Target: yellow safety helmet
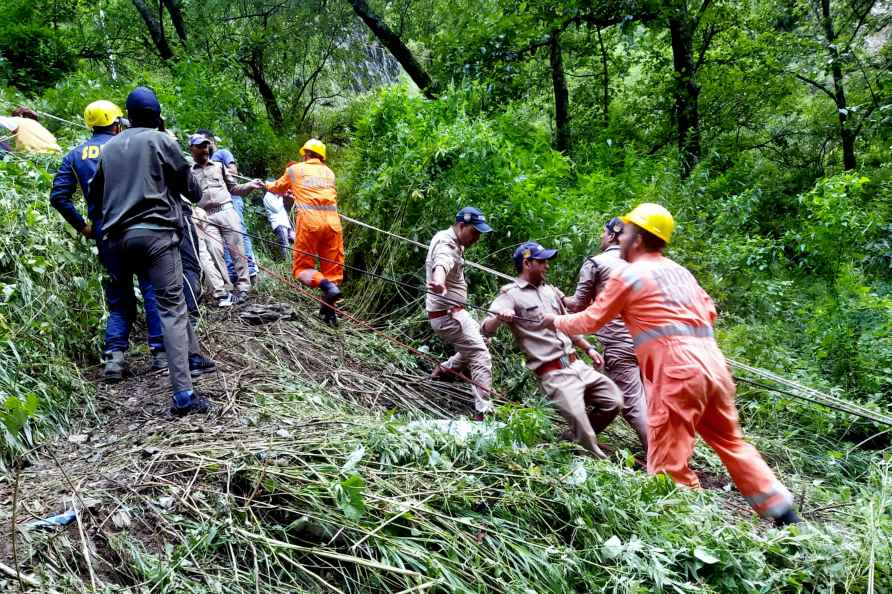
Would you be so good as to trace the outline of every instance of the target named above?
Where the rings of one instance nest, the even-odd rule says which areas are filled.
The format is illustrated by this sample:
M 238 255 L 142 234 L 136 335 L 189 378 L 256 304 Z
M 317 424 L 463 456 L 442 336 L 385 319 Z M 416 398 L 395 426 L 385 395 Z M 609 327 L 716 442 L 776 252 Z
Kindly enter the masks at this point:
M 623 222 L 627 224 L 631 223 L 636 225 L 658 237 L 668 244 L 675 226 L 674 220 L 670 212 L 661 205 L 653 203 L 642 203 L 637 206 L 630 212 L 621 218 Z
M 118 106 L 110 101 L 104 100 L 99 100 L 91 103 L 85 108 L 84 115 L 85 124 L 90 128 L 110 126 L 119 118 L 123 117 L 123 112 Z
M 319 155 L 320 155 L 324 161 L 326 158 L 326 145 L 319 140 L 320 139 L 312 138 L 307 140 L 299 152 L 300 156 L 303 157 L 307 151 L 310 151 Z

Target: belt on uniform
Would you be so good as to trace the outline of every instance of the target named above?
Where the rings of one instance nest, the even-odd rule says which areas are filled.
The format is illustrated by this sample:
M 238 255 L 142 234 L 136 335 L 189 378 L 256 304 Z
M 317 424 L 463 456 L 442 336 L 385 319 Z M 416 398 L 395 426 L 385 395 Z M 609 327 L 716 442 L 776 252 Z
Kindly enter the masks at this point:
M 535 371 L 537 376 L 541 377 L 552 371 L 562 369 L 569 367 L 572 363 L 576 362 L 577 358 L 573 352 L 568 355 L 566 355 L 540 365 Z
M 322 205 L 312 204 L 297 203 L 293 206 L 297 209 L 302 210 L 329 211 L 332 212 L 337 212 L 337 204 L 320 204 Z
M 450 308 L 445 310 L 431 311 L 427 312 L 428 318 L 432 320 L 463 310 L 463 306 L 454 306 Z
M 221 205 L 210 205 L 203 208 L 208 216 L 214 215 L 220 212 L 233 208 L 233 203 L 229 202 Z
M 702 325 L 694 326 L 683 324 L 671 324 L 644 331 L 634 336 L 633 341 L 636 347 L 651 340 L 664 337 L 673 337 L 682 336 L 706 338 L 710 338 L 714 336 L 712 327 L 707 325 Z

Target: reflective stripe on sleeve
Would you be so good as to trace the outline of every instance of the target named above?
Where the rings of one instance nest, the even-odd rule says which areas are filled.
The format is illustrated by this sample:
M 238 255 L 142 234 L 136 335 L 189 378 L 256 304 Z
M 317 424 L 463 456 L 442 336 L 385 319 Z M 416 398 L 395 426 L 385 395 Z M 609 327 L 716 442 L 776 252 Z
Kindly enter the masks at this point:
M 643 286 L 643 282 L 640 276 L 632 270 L 627 268 L 621 272 L 620 277 L 621 281 L 630 287 L 633 292 L 640 290 Z

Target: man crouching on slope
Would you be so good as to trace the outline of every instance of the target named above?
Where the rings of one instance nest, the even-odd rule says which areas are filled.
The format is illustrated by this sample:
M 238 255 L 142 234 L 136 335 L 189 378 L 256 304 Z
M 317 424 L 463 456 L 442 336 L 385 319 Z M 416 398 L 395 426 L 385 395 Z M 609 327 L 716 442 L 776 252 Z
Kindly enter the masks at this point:
M 491 385 L 491 356 L 481 334 L 478 322 L 463 308 L 467 302 L 468 288 L 463 272 L 464 250 L 478 241 L 482 234 L 492 231 L 481 211 L 471 206 L 459 210 L 452 226 L 439 232 L 432 238 L 425 264 L 428 293 L 425 306 L 432 329 L 445 342 L 454 347 L 456 352 L 450 359 L 436 368 L 431 377 L 435 380 L 448 378 L 451 372 L 461 372 L 468 368 L 475 399 L 475 419 L 480 420 L 493 408 L 489 396 Z
M 597 433 L 603 430 L 619 413 L 622 403 L 622 394 L 612 381 L 577 358 L 574 345 L 588 354 L 598 366 L 602 363 L 600 353 L 581 336 L 570 336 L 526 320 L 539 320 L 544 314 L 562 314 L 566 311 L 561 290 L 545 282 L 550 260 L 557 255 L 557 249 L 547 249 L 535 242 L 527 242 L 517 248 L 513 257 L 518 276 L 515 281 L 502 287 L 500 294 L 490 306 L 491 315 L 482 323 L 482 333 L 487 336 L 494 335 L 502 323 L 507 324 L 525 355 L 527 367 L 538 376 L 541 388 L 549 397 L 570 426 L 574 440 L 599 458 L 607 458 L 597 443 Z
M 648 391 L 648 473 L 667 473 L 675 482 L 699 489 L 699 479 L 688 466 L 697 433 L 716 451 L 740 491 L 760 516 L 771 518 L 779 526 L 801 521 L 793 509 L 793 496 L 778 480 L 755 448 L 744 441 L 734 400 L 735 386 L 723 356 L 714 338 L 713 327 L 717 314 L 712 300 L 686 268 L 663 256 L 675 225 L 672 215 L 660 205 L 643 203 L 623 218 L 624 226 L 620 236 L 621 256 L 631 264 L 611 278 L 595 302 L 584 311 L 571 315 L 546 314 L 543 325 L 570 334 L 593 333 L 621 314 L 632 337 Z

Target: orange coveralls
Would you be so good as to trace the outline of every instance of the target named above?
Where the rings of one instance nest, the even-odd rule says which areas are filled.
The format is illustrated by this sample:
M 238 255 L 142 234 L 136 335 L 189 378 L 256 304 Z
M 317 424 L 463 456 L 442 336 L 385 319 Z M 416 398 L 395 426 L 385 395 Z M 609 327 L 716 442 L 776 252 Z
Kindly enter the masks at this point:
M 319 159 L 309 159 L 301 163 L 293 163 L 288 166 L 283 176 L 274 182 L 267 184 L 267 191 L 284 196 L 290 188 L 294 199 L 296 236 L 293 249 L 292 272 L 295 279 L 310 274 L 310 286 L 317 287 L 324 278 L 339 285 L 343 279 L 344 252 L 341 223 L 337 210 L 336 175 Z M 316 256 L 319 256 L 319 270 L 316 269 Z
M 792 505 L 792 495 L 778 480 L 755 448 L 744 441 L 735 406 L 735 385 L 713 335 L 713 323 L 717 315 L 713 302 L 687 269 L 659 254 L 646 254 L 611 278 L 595 302 L 581 313 L 555 318 L 556 329 L 569 335 L 592 333 L 621 314 L 633 339 L 636 355 L 646 382 L 648 401 L 648 473 L 666 473 L 678 483 L 694 488 L 699 488 L 699 480 L 688 465 L 698 433 L 719 456 L 739 490 L 761 517 L 778 517 Z

